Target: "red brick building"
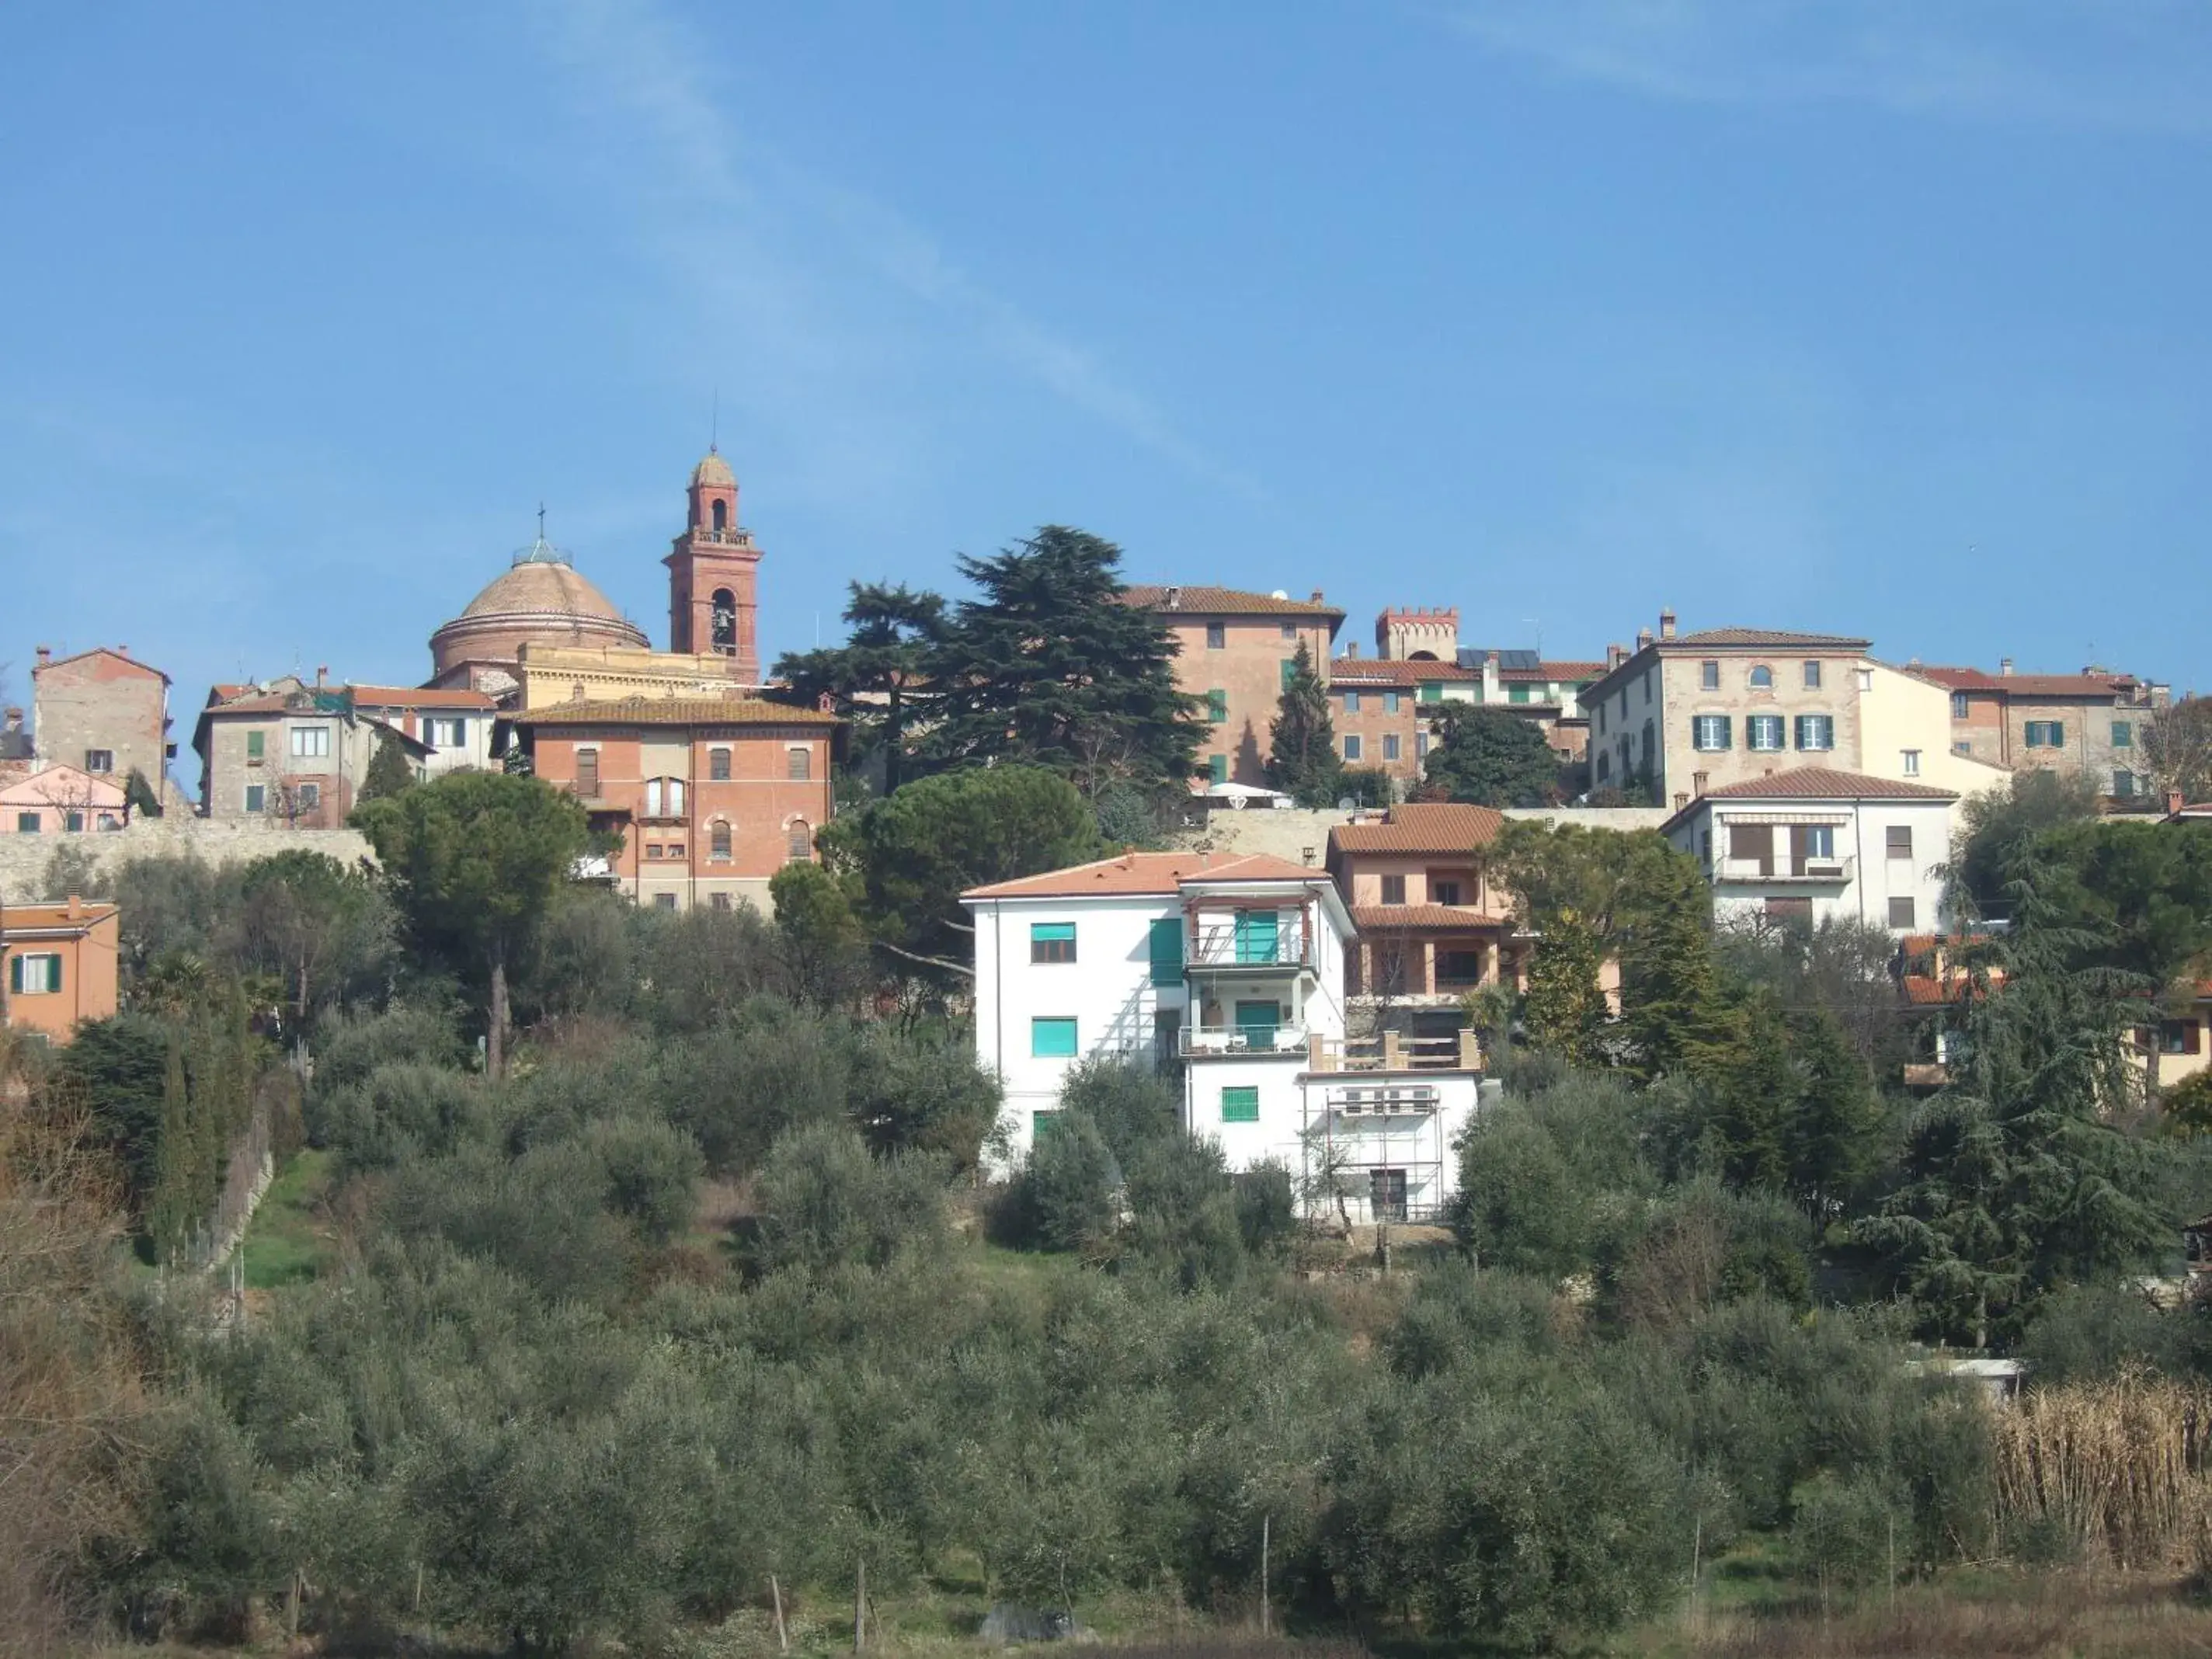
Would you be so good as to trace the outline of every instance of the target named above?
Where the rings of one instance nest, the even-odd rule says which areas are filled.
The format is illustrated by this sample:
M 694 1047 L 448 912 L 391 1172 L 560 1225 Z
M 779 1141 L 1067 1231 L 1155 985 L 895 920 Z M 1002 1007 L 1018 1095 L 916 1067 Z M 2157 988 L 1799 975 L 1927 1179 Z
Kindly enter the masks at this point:
M 745 902 L 766 911 L 768 882 L 784 864 L 816 859 L 814 836 L 832 813 L 831 765 L 838 756 L 842 725 L 832 715 L 754 698 L 637 699 L 554 705 L 507 717 L 537 776 L 572 792 L 587 808 L 594 828 L 619 834 L 623 842 L 606 871 L 622 891 L 639 902 L 678 909 L 700 904 L 725 908 Z
M 1340 609 L 1327 605 L 1318 589 L 1309 600 L 1213 586 L 1137 585 L 1127 589 L 1127 601 L 1156 614 L 1176 641 L 1176 676 L 1179 690 L 1200 699 L 1212 736 L 1201 745 L 1199 759 L 1215 781 L 1266 786 L 1272 721 L 1298 646 L 1304 644 L 1316 675 L 1326 684 L 1330 669 L 1331 644 L 1346 616 Z

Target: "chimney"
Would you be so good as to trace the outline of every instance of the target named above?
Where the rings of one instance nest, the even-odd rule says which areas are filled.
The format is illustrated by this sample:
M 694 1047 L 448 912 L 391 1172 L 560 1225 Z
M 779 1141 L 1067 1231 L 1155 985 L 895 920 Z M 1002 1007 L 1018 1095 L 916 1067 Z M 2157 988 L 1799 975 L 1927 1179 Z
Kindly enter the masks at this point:
M 2179 817 L 2185 804 L 2185 797 L 2181 790 L 2169 790 L 2166 795 L 2167 813 L 2169 817 Z
M 24 712 L 21 707 L 10 706 L 4 710 L 4 730 L 9 732 L 19 732 L 23 726 Z
M 2014 672 L 2014 659 L 2008 656 L 2002 659 L 2000 662 L 1999 672 L 2002 677 L 2011 677 Z
M 1687 805 L 1691 798 L 1686 792 L 1676 792 L 1673 798 L 1674 808 L 1676 812 L 1682 811 Z
M 1324 603 L 1324 593 L 1322 589 L 1316 587 L 1311 591 L 1311 603 L 1317 605 Z
M 49 665 L 52 658 L 52 649 L 50 646 L 44 644 L 36 645 L 34 654 L 37 666 L 42 668 Z
M 326 665 L 319 665 L 316 670 L 315 685 L 319 690 L 326 689 L 326 684 L 328 670 Z
M 1671 640 L 1675 637 L 1677 629 L 1677 614 L 1670 608 L 1664 608 L 1660 614 L 1659 637 L 1662 640 Z
M 1640 652 L 1650 648 L 1654 641 L 1654 637 L 1650 629 L 1644 629 L 1639 630 L 1636 637 L 1637 649 Z
M 82 915 L 82 902 L 80 895 L 73 891 L 67 896 L 65 909 L 66 919 L 74 921 L 81 919 Z
M 1316 858 L 1316 849 L 1311 846 L 1305 846 L 1301 848 L 1303 864 L 1308 866 L 1315 865 Z
M 1710 772 L 1700 770 L 1692 773 L 1692 793 L 1696 797 L 1702 798 L 1707 792 Z
M 1355 659 L 1358 656 L 1359 648 L 1358 641 L 1353 641 L 1347 642 L 1345 647 L 1345 656 Z
M 1170 585 L 1165 588 L 1165 607 L 1171 611 L 1180 609 L 1182 589 L 1179 585 Z

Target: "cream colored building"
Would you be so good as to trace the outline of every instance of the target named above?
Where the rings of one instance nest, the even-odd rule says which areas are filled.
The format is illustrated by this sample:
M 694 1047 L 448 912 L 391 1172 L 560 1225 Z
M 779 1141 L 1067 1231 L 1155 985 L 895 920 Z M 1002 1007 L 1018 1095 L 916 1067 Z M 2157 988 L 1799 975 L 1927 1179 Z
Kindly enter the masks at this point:
M 518 708 L 530 712 L 568 703 L 618 702 L 641 698 L 723 698 L 752 695 L 759 689 L 735 677 L 735 659 L 727 654 L 671 653 L 625 646 L 564 646 L 529 640 L 518 647 Z
M 1918 782 L 1950 791 L 1963 798 L 2008 783 L 2010 771 L 1998 762 L 1958 751 L 1951 736 L 1951 693 L 1946 686 L 1915 672 L 1869 659 L 1857 665 L 1860 746 L 1856 769 L 1865 775 L 1893 781 Z

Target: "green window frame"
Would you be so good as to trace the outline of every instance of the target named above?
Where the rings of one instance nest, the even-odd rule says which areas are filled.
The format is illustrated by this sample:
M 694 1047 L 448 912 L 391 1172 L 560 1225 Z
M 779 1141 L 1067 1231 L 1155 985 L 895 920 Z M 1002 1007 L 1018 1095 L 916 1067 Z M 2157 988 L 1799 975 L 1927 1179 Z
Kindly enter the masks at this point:
M 1073 963 L 1077 958 L 1077 926 L 1072 923 L 1033 923 L 1030 927 L 1031 963 Z
M 247 813 L 258 815 L 264 811 L 266 804 L 266 786 L 259 784 L 248 784 L 245 790 L 245 810 Z
M 246 757 L 251 760 L 258 760 L 264 757 L 265 734 L 261 731 L 256 730 L 248 732 L 246 735 Z
M 1050 1134 L 1057 1131 L 1060 1113 L 1056 1108 L 1033 1111 L 1031 1119 L 1032 1145 L 1040 1143 Z
M 1225 722 L 1229 717 L 1227 693 L 1224 689 L 1215 688 L 1206 691 L 1207 714 L 1210 720 L 1215 723 Z
M 1279 663 L 1279 684 L 1281 688 L 1287 689 L 1291 684 L 1296 673 L 1297 665 L 1295 658 L 1281 659 Z
M 16 834 L 37 834 L 42 831 L 42 814 L 36 811 L 19 811 L 16 815 Z
M 2053 720 L 2031 720 L 2025 723 L 2025 746 L 2031 748 L 2063 748 L 2063 723 Z
M 2112 724 L 2111 746 L 2115 749 L 2129 749 L 2132 747 L 2133 729 L 2131 721 L 2116 720 Z
M 1796 719 L 1796 744 L 1799 750 L 1826 751 L 1833 749 L 1833 717 L 1823 714 L 1800 714 Z
M 1031 1019 L 1032 1034 L 1031 1054 L 1034 1058 L 1075 1058 L 1079 1053 L 1078 1018 L 1073 1016 L 1040 1016 Z
M 1425 682 L 1419 686 L 1417 696 L 1419 702 L 1426 703 L 1439 702 L 1443 700 L 1443 684 L 1440 682 Z
M 1525 684 L 1516 684 L 1508 689 L 1508 702 L 1514 704 L 1527 704 L 1532 702 L 1532 688 Z
M 1210 782 L 1217 786 L 1229 781 L 1229 758 L 1226 755 L 1214 754 L 1207 757 Z
M 1256 1085 L 1231 1085 L 1222 1087 L 1220 1101 L 1220 1121 L 1224 1123 L 1256 1123 L 1259 1120 L 1259 1091 Z
M 1151 922 L 1148 945 L 1151 983 L 1156 987 L 1181 985 L 1184 975 L 1184 929 L 1181 918 L 1158 918 Z

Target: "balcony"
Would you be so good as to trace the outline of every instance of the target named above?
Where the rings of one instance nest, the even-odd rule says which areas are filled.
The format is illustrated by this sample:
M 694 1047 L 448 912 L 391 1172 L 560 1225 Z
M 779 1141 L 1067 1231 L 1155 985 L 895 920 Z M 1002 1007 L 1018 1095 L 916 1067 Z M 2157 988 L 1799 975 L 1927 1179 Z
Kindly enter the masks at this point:
M 1479 1072 L 1484 1068 L 1480 1042 L 1474 1030 L 1464 1028 L 1449 1036 L 1417 1038 L 1390 1030 L 1372 1037 L 1334 1039 L 1317 1036 L 1310 1045 L 1310 1071 L 1319 1073 L 1431 1071 Z
M 1260 1057 L 1267 1055 L 1297 1057 L 1309 1052 L 1311 1040 L 1303 1026 L 1284 1024 L 1272 1026 L 1182 1027 L 1178 1034 L 1178 1054 L 1184 1059 L 1231 1056 Z
M 1194 944 L 1186 945 L 1186 967 L 1206 969 L 1312 969 L 1316 967 L 1311 947 L 1302 936 L 1285 933 L 1253 935 L 1215 929 L 1201 935 Z
M 1714 860 L 1712 878 L 1717 881 L 1819 885 L 1844 885 L 1854 879 L 1856 859 L 1848 855 L 1838 858 L 1769 859 L 1723 857 Z

